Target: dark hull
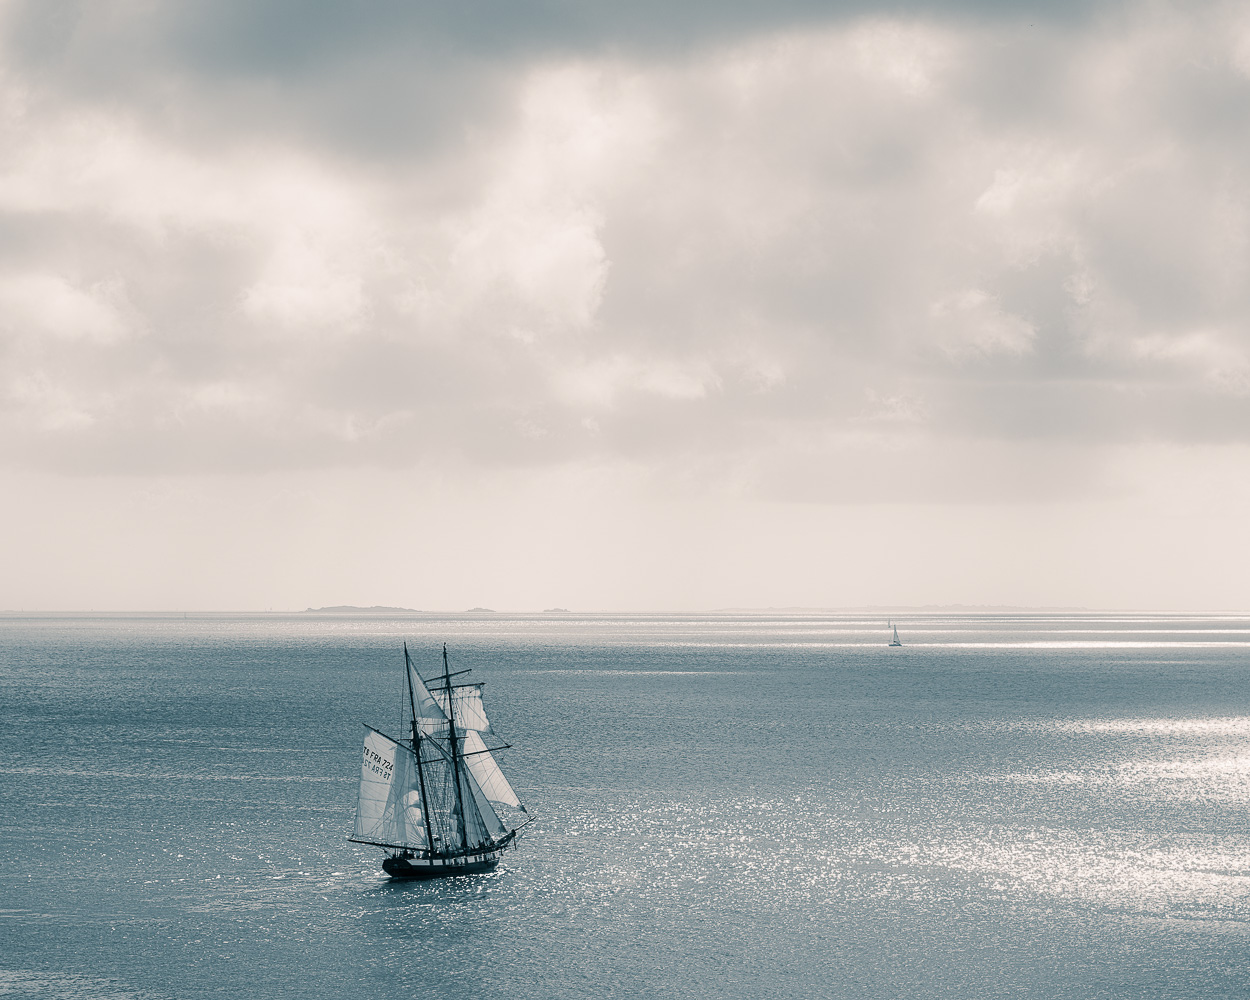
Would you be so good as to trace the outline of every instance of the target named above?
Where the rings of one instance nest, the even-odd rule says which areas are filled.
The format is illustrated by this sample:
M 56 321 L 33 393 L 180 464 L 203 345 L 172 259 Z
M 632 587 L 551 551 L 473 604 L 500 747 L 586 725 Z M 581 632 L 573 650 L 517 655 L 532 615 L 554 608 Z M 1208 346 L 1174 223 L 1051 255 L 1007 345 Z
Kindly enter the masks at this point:
M 494 870 L 499 861 L 499 852 L 491 852 L 467 857 L 426 859 L 397 856 L 387 857 L 383 862 L 383 869 L 392 879 L 415 880 L 424 880 L 451 876 L 481 874 Z

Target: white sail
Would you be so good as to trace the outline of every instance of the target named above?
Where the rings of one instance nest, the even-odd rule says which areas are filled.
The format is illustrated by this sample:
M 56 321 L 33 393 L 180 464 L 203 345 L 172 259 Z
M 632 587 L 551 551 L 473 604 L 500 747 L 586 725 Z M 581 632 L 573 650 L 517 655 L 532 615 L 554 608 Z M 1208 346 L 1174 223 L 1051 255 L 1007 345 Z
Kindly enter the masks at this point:
M 463 745 L 466 762 L 474 778 L 488 800 L 495 805 L 504 805 L 525 811 L 525 808 L 477 732 L 470 730 L 464 734 Z
M 481 685 L 471 684 L 431 689 L 413 667 L 405 647 L 406 670 L 413 726 L 412 743 L 395 741 L 372 729 L 366 737 L 353 839 L 395 848 L 427 851 L 426 861 L 472 855 L 482 849 L 497 850 L 516 826 L 515 810 L 525 810 L 488 750 L 482 736 L 492 730 L 482 702 Z M 400 864 L 396 854 L 386 864 Z
M 422 679 L 409 663 L 407 668 L 413 697 L 413 710 L 423 733 L 429 736 L 439 732 L 446 733 L 447 719 L 442 707 L 431 693 Z
M 452 702 L 451 707 L 458 731 L 491 732 L 490 722 L 485 713 L 480 684 L 452 688 Z M 444 715 L 448 714 L 447 690 L 435 688 L 431 693 L 439 709 Z
M 470 792 L 475 810 L 479 817 L 488 840 L 500 837 L 507 833 L 507 828 L 501 820 L 473 775 L 471 770 L 467 770 L 464 774 L 465 784 Z
M 371 729 L 365 739 L 358 799 L 353 838 L 393 846 L 424 849 L 428 846 L 414 756 L 410 749 Z

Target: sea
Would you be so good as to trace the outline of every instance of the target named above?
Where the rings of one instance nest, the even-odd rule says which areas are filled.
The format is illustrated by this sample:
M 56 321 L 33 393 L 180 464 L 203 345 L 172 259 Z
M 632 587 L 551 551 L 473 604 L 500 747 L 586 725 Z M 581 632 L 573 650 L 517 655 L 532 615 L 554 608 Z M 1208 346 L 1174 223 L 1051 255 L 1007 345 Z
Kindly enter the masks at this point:
M 0 997 L 65 998 L 787 998 L 1209 998 L 1250 996 L 1250 616 L 1225 614 L 904 614 L 895 620 L 904 645 L 891 649 L 885 615 L 770 613 L 677 615 L 307 614 L 0 615 Z M 350 843 L 365 726 L 401 731 L 404 642 L 426 675 L 438 674 L 445 641 L 452 670 L 473 670 L 504 749 L 500 762 L 535 818 L 494 873 L 425 882 L 390 882 L 381 871 L 382 849 Z

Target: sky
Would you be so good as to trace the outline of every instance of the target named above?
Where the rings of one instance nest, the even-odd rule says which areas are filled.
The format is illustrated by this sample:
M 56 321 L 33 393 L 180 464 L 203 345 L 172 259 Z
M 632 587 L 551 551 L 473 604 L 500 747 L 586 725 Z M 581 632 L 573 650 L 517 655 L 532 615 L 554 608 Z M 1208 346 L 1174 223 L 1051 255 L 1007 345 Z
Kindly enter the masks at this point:
M 0 603 L 10 610 L 279 610 L 338 604 L 460 608 L 685 611 L 730 607 L 969 604 L 1196 610 L 1250 609 L 1250 8 L 1238 3 L 617 3 L 252 0 L 0 0 Z

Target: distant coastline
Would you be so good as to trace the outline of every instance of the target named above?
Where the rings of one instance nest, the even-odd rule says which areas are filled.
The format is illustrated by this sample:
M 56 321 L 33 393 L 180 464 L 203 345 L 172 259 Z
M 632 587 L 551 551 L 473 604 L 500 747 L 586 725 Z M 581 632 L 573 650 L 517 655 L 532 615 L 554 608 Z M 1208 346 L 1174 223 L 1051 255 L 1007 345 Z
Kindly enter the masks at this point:
M 784 607 L 733 607 L 713 609 L 713 613 L 835 613 L 839 614 L 888 613 L 970 613 L 974 614 L 999 613 L 1090 613 L 1107 611 L 1112 609 L 1097 609 L 1080 606 L 1033 606 L 948 604 L 915 606 L 895 605 L 884 605 L 841 607 L 788 606 Z
M 307 608 L 303 613 L 416 613 L 418 609 L 384 606 L 361 607 L 357 606 L 329 606 L 318 608 Z

